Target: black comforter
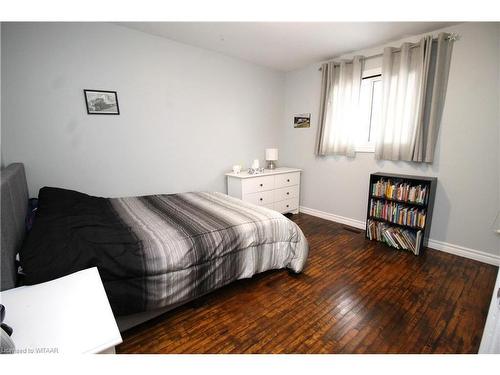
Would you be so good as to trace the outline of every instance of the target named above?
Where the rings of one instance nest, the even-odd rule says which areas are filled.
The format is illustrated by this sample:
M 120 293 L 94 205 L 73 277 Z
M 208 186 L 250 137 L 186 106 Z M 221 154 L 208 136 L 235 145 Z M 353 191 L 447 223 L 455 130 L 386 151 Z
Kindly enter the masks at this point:
M 144 287 L 142 277 L 145 271 L 143 260 L 142 243 L 122 221 L 112 206 L 109 199 L 96 197 L 69 190 L 44 187 L 39 191 L 39 202 L 34 226 L 27 237 L 20 254 L 21 265 L 23 269 L 25 283 L 29 285 L 44 282 L 88 268 L 97 266 L 107 294 L 114 312 L 118 315 L 145 310 Z

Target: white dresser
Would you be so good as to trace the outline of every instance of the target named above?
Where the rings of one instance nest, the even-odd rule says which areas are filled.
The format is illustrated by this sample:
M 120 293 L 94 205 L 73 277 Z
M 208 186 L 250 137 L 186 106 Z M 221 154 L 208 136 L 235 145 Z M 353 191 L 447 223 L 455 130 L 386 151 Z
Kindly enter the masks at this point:
M 300 177 L 301 169 L 282 167 L 271 170 L 266 170 L 261 174 L 252 175 L 247 172 L 233 173 L 227 173 L 227 187 L 228 195 L 238 198 L 251 203 L 273 209 L 281 213 L 299 213 Z

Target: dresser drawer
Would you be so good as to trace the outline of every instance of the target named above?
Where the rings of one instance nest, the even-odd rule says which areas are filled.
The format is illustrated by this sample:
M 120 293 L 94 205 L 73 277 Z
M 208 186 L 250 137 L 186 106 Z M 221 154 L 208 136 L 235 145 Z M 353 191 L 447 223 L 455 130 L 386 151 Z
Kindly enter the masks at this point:
M 292 173 L 278 174 L 274 177 L 276 177 L 275 182 L 275 187 L 277 188 L 281 188 L 295 185 L 299 185 L 300 179 L 300 173 L 296 172 L 297 173 Z
M 274 200 L 274 191 L 265 191 L 261 192 L 248 194 L 243 195 L 243 199 L 244 201 L 258 205 L 269 205 L 273 204 Z
M 274 203 L 274 209 L 280 213 L 284 213 L 297 210 L 299 205 L 299 198 L 297 197 L 295 198 L 289 199 L 277 202 Z
M 242 190 L 244 195 L 246 194 L 263 191 L 271 190 L 275 188 L 275 176 L 264 176 L 260 177 L 255 177 L 242 180 Z
M 277 189 L 276 188 L 275 193 L 274 197 L 275 201 L 279 201 L 297 197 L 299 196 L 299 188 L 298 184 L 293 186 Z

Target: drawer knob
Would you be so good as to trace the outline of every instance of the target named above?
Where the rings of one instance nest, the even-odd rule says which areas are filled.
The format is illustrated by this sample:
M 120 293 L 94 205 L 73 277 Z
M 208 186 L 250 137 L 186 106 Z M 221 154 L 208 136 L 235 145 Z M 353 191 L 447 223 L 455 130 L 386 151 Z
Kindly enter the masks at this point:
M 288 208 L 289 206 L 287 203 L 286 207 Z
M 263 184 L 261 182 L 260 187 L 263 187 Z
M 263 198 L 260 198 L 260 201 L 263 201 Z
M 290 182 L 290 179 L 287 179 L 287 182 Z
M 285 194 L 289 195 L 291 193 L 288 192 Z

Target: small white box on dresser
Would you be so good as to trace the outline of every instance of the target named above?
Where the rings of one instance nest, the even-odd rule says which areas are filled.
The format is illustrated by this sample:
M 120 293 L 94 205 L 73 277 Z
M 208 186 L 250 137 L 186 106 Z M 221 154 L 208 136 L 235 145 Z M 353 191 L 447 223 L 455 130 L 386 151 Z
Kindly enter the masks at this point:
M 249 174 L 248 172 L 232 173 L 226 173 L 227 179 L 227 189 L 228 195 L 238 198 L 251 203 L 273 209 L 281 213 L 299 213 L 300 179 L 301 169 L 283 167 L 272 170 L 265 170 L 260 174 Z

